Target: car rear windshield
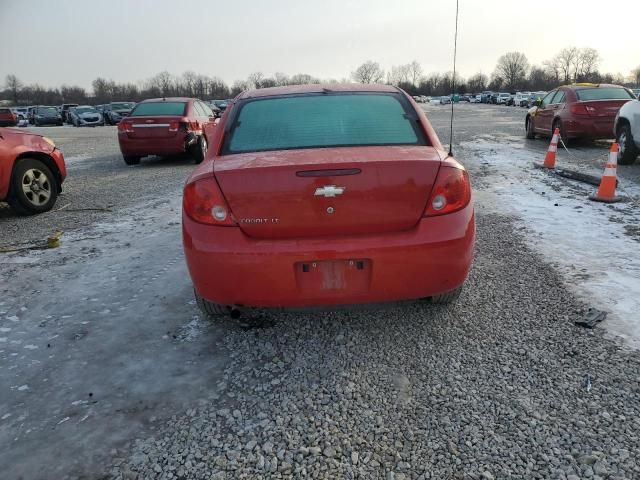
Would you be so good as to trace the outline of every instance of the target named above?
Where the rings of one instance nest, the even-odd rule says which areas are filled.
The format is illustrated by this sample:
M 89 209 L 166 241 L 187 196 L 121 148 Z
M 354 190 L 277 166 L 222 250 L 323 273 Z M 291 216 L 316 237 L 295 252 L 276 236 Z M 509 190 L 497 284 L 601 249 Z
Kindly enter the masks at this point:
M 0 108 L 0 113 L 4 113 L 3 114 L 7 113 L 11 113 L 11 110 L 7 108 Z
M 249 101 L 242 105 L 226 137 L 222 152 L 228 154 L 261 151 L 328 147 L 390 145 L 428 145 L 427 140 L 417 123 L 417 115 L 408 102 L 401 103 L 399 94 L 357 93 L 342 94 L 321 94 L 267 98 Z
M 40 107 L 36 110 L 40 113 L 57 113 L 57 109 L 54 107 Z
M 576 90 L 577 99 L 583 101 L 600 100 L 634 99 L 634 98 L 625 88 L 605 87 L 600 87 L 598 88 L 591 88 Z
M 133 116 L 182 116 L 185 114 L 186 102 L 176 102 L 155 102 L 141 103 L 137 105 L 130 115 Z

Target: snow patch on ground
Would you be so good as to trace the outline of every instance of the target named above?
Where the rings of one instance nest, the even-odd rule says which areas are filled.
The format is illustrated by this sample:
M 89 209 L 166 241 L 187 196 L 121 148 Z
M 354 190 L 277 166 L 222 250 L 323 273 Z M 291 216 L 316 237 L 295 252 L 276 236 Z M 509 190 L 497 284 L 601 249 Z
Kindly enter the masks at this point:
M 479 175 L 476 196 L 481 200 L 476 204 L 501 213 L 514 214 L 531 233 L 529 243 L 563 273 L 573 291 L 588 304 L 610 313 L 602 325 L 609 333 L 622 338 L 627 345 L 636 349 L 640 348 L 640 250 L 638 239 L 629 235 L 626 228 L 640 224 L 640 209 L 636 201 L 640 196 L 640 189 L 636 186 L 624 185 L 624 193 L 632 196 L 634 200 L 616 204 L 603 204 L 586 199 L 597 187 L 562 179 L 546 171 L 533 168 L 533 162 L 541 163 L 543 159 L 534 152 L 521 149 L 516 146 L 481 141 L 462 143 L 468 163 L 474 163 L 481 173 L 488 173 L 488 176 Z

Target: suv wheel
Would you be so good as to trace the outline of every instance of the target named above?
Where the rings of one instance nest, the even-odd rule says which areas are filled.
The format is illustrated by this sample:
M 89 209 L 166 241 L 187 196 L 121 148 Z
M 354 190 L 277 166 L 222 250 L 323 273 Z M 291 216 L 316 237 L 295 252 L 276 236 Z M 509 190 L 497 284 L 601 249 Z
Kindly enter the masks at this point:
M 618 162 L 623 165 L 629 165 L 634 163 L 638 155 L 638 151 L 631 133 L 630 125 L 623 124 L 619 126 L 616 137 L 616 140 L 619 146 Z
M 55 203 L 58 195 L 58 180 L 51 171 L 42 161 L 30 158 L 20 160 L 15 164 L 12 175 L 11 182 L 11 193 L 8 202 L 14 210 L 21 214 L 30 215 L 49 211 Z

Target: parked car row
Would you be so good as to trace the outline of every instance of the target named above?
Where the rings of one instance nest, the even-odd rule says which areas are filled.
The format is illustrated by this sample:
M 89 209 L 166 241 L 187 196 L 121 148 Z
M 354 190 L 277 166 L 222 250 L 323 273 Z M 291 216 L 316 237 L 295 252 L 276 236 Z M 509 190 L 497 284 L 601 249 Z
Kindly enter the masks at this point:
M 561 138 L 565 145 L 576 139 L 606 139 L 615 136 L 620 146 L 619 162 L 623 164 L 633 163 L 637 156 L 639 142 L 634 139 L 640 139 L 640 109 L 637 98 L 631 90 L 618 85 L 605 84 L 577 83 L 578 84 L 560 86 L 545 95 L 542 99 L 536 100 L 535 105 L 529 109 L 525 118 L 526 138 L 533 139 L 536 135 L 551 136 L 555 130 L 559 128 Z

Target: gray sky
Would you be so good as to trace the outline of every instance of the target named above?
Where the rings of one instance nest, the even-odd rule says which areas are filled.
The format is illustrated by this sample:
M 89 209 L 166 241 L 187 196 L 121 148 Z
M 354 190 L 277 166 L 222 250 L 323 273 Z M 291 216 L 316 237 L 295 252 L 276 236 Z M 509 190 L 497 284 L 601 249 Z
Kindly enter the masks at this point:
M 294 0 L 0 0 L 0 83 L 8 73 L 14 73 L 25 83 L 39 83 L 45 86 L 58 86 L 64 83 L 90 87 L 92 80 L 99 76 L 122 82 L 144 80 L 163 70 L 178 74 L 188 70 L 219 77 L 230 83 L 255 71 L 270 75 L 277 71 L 289 74 L 306 73 L 322 78 L 344 78 L 367 58 L 377 61 L 385 68 L 418 59 L 426 73 L 451 70 L 455 7 L 455 0 L 324 0 L 320 1 Z M 591 0 L 540 0 L 533 2 L 498 0 L 460 0 L 458 69 L 464 77 L 480 71 L 490 75 L 499 56 L 508 51 L 522 51 L 535 65 L 551 57 L 563 46 L 596 47 L 603 59 L 600 71 L 627 74 L 640 63 L 640 44 L 638 40 L 639 0 L 619 0 L 610 3 Z

